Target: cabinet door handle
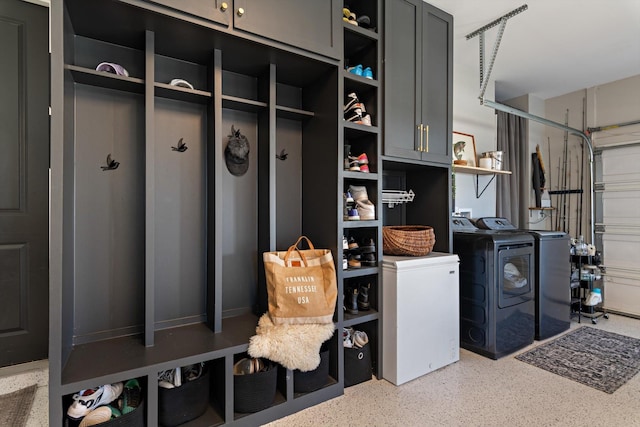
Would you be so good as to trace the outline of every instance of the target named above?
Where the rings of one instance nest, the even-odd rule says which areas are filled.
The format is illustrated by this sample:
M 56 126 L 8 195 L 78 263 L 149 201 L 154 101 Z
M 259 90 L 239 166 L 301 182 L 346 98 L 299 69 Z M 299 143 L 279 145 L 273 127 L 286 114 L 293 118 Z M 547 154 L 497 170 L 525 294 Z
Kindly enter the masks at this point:
M 429 150 L 429 125 L 427 125 L 423 127 L 424 130 L 426 135 L 425 140 L 425 148 L 424 152 L 428 152 Z
M 237 14 L 240 18 L 241 17 L 243 16 L 245 12 L 243 8 L 241 6 L 239 9 L 238 7 Z
M 418 151 L 422 152 L 423 150 L 423 137 L 424 135 L 423 130 L 423 126 L 421 123 L 420 125 L 416 127 L 418 128 L 420 135 L 420 144 L 418 150 Z
M 220 8 L 220 10 L 225 13 L 228 8 L 228 4 L 226 2 L 222 2 Z

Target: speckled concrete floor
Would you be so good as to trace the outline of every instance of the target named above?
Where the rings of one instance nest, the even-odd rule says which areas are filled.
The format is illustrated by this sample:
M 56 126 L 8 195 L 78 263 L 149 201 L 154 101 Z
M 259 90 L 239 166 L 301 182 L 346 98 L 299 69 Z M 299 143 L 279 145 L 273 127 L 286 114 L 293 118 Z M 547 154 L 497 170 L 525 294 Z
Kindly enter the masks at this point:
M 398 387 L 384 380 L 374 380 L 348 388 L 344 395 L 268 424 L 269 427 L 296 426 L 477 426 L 487 427 L 607 425 L 625 427 L 640 426 L 640 373 L 633 378 L 614 393 L 608 394 L 564 378 L 517 360 L 513 356 L 541 343 L 537 342 L 519 352 L 495 361 L 461 349 L 461 361 Z M 0 369 L 0 393 L 10 392 L 32 384 L 39 384 L 27 427 L 48 426 L 48 414 L 47 363 L 42 362 Z M 612 314 L 608 320 L 601 319 L 596 326 L 586 321 L 582 325 L 640 338 L 640 320 Z M 572 321 L 571 329 L 581 326 Z
M 44 360 L 0 369 L 0 394 L 6 394 L 34 384 L 38 385 L 26 427 L 44 427 L 49 425 L 48 420 L 48 362 Z
M 640 373 L 611 395 L 559 376 L 517 360 L 513 356 L 541 344 L 537 342 L 514 354 L 495 361 L 462 349 L 460 361 L 398 387 L 384 380 L 374 380 L 345 389 L 344 395 L 268 424 L 269 427 L 295 426 L 481 426 L 485 427 L 606 425 L 611 426 L 640 426 Z M 583 325 L 640 338 L 640 320 L 613 315 L 608 320 L 600 319 L 597 325 L 592 325 L 590 321 L 570 324 L 572 329 Z

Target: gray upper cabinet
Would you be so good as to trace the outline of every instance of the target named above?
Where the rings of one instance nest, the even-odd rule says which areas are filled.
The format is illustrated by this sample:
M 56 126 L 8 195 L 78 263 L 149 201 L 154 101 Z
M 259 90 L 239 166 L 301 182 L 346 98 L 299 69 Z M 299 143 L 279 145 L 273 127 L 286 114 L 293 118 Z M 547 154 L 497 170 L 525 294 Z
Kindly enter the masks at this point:
M 320 54 L 338 59 L 340 58 L 341 46 L 340 32 L 342 28 L 342 22 L 338 0 L 279 0 L 275 1 L 255 0 L 235 0 L 233 14 L 234 28 Z
M 385 6 L 384 69 L 385 75 L 384 94 L 385 112 L 384 135 L 384 155 L 389 156 L 441 164 L 451 164 L 453 51 L 452 46 L 453 17 L 446 13 L 419 0 L 386 0 Z
M 156 3 L 227 26 L 232 25 L 234 29 L 332 58 L 339 59 L 341 55 L 341 45 L 340 32 L 342 28 L 341 7 L 338 0 L 226 0 L 148 0 L 152 3 Z

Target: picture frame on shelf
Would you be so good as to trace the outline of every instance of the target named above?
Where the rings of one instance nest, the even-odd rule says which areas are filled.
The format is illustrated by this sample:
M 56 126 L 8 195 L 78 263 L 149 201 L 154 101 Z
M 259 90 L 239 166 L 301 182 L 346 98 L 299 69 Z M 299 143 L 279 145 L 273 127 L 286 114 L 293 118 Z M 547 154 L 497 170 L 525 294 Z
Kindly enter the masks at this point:
M 476 159 L 477 159 L 475 143 L 475 139 L 473 135 L 454 131 L 452 141 L 453 146 L 452 148 L 453 164 L 464 166 L 476 167 L 477 165 Z

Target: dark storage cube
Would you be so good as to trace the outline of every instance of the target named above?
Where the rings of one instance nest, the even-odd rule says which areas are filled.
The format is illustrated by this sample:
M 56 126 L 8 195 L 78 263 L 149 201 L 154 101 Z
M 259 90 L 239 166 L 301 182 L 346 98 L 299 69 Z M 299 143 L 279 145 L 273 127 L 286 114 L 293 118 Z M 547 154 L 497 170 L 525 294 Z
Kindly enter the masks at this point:
M 277 381 L 277 365 L 267 362 L 269 364 L 266 370 L 246 375 L 234 375 L 234 408 L 236 412 L 245 413 L 251 413 L 260 411 L 270 406 L 273 402 L 275 397 Z
M 160 426 L 170 427 L 176 426 L 199 417 L 206 411 L 209 403 L 209 380 L 210 376 L 207 369 L 200 377 L 192 381 L 187 381 L 180 386 L 172 389 L 158 387 L 158 419 Z
M 347 387 L 367 381 L 372 378 L 372 369 L 370 348 L 370 344 L 368 343 L 361 348 L 344 348 L 344 386 Z
M 317 368 L 311 371 L 303 372 L 296 370 L 294 372 L 294 392 L 299 393 L 305 393 L 317 390 L 324 386 L 327 382 L 327 378 L 329 374 L 329 349 L 321 349 L 320 356 L 320 363 Z

